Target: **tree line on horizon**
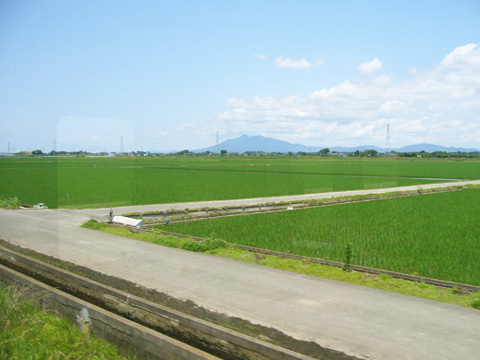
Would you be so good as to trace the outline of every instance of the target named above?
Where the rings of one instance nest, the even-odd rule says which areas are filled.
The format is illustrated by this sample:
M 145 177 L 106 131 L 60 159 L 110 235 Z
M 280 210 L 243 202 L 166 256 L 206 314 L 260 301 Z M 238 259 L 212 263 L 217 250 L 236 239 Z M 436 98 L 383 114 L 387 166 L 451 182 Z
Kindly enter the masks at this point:
M 28 157 L 49 156 L 290 156 L 333 157 L 388 157 L 411 158 L 480 158 L 480 152 L 461 152 L 459 151 L 455 152 L 439 151 L 429 152 L 423 151 L 403 152 L 391 151 L 387 153 L 383 153 L 373 149 L 357 150 L 353 152 L 343 152 L 331 151 L 328 147 L 316 152 L 305 152 L 301 151 L 295 152 L 277 152 L 255 151 L 247 151 L 242 153 L 232 152 L 222 149 L 219 154 L 210 151 L 200 152 L 194 152 L 187 149 L 171 153 L 163 153 L 140 151 L 134 151 L 121 153 L 113 152 L 104 152 L 70 151 L 51 151 L 46 153 L 38 149 L 31 152 L 24 151 L 12 154 L 8 154 L 4 156 Z

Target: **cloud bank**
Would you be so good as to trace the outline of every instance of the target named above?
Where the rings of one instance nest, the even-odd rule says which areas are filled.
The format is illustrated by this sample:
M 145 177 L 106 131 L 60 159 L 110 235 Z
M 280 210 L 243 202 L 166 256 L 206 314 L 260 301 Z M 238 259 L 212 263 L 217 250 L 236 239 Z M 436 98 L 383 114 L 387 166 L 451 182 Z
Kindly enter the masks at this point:
M 425 142 L 448 146 L 479 147 L 480 131 L 480 45 L 472 43 L 456 48 L 436 65 L 427 71 L 420 73 L 414 68 L 410 69 L 404 80 L 397 81 L 391 75 L 377 74 L 382 68 L 382 62 L 377 59 L 358 65 L 358 71 L 371 76 L 355 81 L 345 81 L 333 87 L 320 89 L 305 97 L 294 95 L 282 98 L 270 97 L 255 97 L 249 100 L 233 98 L 226 101 L 227 110 L 210 118 L 210 124 L 225 134 L 260 134 L 288 141 L 301 141 L 307 145 L 323 146 L 367 144 L 385 146 L 386 125 L 390 124 L 392 146 L 396 147 Z M 277 58 L 276 66 L 303 68 L 313 66 L 304 59 L 296 60 Z

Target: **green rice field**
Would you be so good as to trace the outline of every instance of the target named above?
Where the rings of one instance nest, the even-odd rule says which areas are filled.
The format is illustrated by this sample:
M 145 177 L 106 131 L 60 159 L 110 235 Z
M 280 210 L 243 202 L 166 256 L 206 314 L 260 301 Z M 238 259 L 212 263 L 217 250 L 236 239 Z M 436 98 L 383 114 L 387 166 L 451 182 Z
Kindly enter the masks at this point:
M 354 203 L 301 210 L 213 219 L 168 225 L 168 231 L 198 236 L 220 238 L 228 242 L 313 257 L 343 262 L 345 257 L 345 249 L 348 243 L 353 244 L 353 264 L 480 286 L 480 188 L 466 190 L 359 203 Z
M 16 197 L 26 204 L 44 203 L 51 208 L 88 208 L 133 205 L 247 198 L 391 187 L 433 183 L 450 179 L 480 179 L 480 161 L 456 161 L 373 159 L 360 159 L 342 158 L 336 159 L 276 157 L 240 157 L 130 157 L 110 158 L 88 157 L 28 158 L 0 158 L 0 198 Z
M 424 159 L 366 158 L 270 157 L 167 157 L 118 157 L 0 158 L 0 199 L 18 198 L 24 204 L 44 203 L 51 208 L 86 208 L 247 198 L 416 185 L 447 181 L 451 179 L 480 179 L 480 161 L 455 159 L 440 160 Z M 480 205 L 480 189 L 470 189 L 453 192 L 323 207 L 311 209 L 219 219 L 170 226 L 172 231 L 207 237 L 215 236 L 230 242 L 343 262 L 347 243 L 353 243 L 353 264 L 466 283 L 480 285 Z

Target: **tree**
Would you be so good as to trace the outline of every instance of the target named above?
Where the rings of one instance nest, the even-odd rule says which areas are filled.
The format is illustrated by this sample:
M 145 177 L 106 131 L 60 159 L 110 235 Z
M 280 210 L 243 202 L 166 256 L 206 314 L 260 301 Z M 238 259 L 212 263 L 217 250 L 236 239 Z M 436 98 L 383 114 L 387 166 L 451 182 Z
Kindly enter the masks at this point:
M 321 149 L 319 152 L 319 155 L 322 156 L 326 156 L 330 154 L 330 152 L 329 148 L 323 148 L 325 149 Z
M 36 155 L 43 155 L 43 152 L 40 150 L 38 149 L 31 152 L 33 153 L 31 154 Z
M 379 153 L 376 150 L 372 149 L 365 149 L 367 150 L 363 151 L 363 156 L 373 157 L 377 155 Z
M 223 156 L 227 154 L 227 150 L 223 149 L 220 151 L 221 156 L 222 155 Z

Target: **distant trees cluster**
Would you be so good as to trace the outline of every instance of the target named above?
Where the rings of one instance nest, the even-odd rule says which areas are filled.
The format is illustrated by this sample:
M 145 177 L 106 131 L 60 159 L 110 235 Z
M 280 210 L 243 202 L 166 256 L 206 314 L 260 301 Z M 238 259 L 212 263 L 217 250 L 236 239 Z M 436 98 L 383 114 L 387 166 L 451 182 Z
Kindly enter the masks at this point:
M 414 157 L 429 158 L 480 158 L 480 152 L 457 152 L 435 151 L 430 153 L 423 151 L 418 152 L 392 152 L 395 156 L 400 157 L 410 158 Z
M 283 152 L 247 151 L 243 153 L 234 152 L 228 153 L 227 150 L 221 150 L 220 155 L 209 151 L 197 153 L 185 150 L 171 154 L 171 155 L 182 156 L 227 156 L 283 156 L 309 156 L 313 157 L 317 156 L 324 157 L 335 157 L 339 156 L 344 157 L 389 157 L 412 158 L 480 158 L 480 152 L 451 152 L 437 151 L 429 153 L 424 151 L 416 152 L 398 152 L 392 151 L 387 154 L 381 153 L 374 149 L 366 149 L 362 151 L 358 150 L 354 152 L 340 152 L 332 151 L 328 148 L 324 148 L 317 152 L 303 152 L 303 151 L 283 153 Z
M 186 149 L 173 153 L 168 154 L 150 153 L 143 151 L 134 151 L 120 154 L 116 153 L 99 152 L 93 153 L 85 151 L 52 151 L 45 153 L 41 150 L 37 149 L 28 154 L 35 156 L 85 156 L 89 155 L 104 156 L 112 155 L 117 156 L 157 156 L 162 155 L 185 156 L 268 156 L 306 156 L 335 157 L 339 156 L 344 157 L 386 157 L 411 158 L 480 158 L 480 152 L 457 152 L 435 151 L 430 153 L 425 151 L 413 152 L 400 152 L 392 151 L 387 154 L 381 153 L 374 149 L 367 149 L 362 151 L 358 150 L 354 152 L 340 152 L 332 151 L 328 148 L 324 148 L 317 152 L 290 152 L 286 153 L 278 152 L 248 151 L 243 153 L 233 152 L 229 153 L 223 148 L 219 154 L 209 151 L 197 153 Z M 27 156 L 26 151 L 14 154 L 17 156 Z

